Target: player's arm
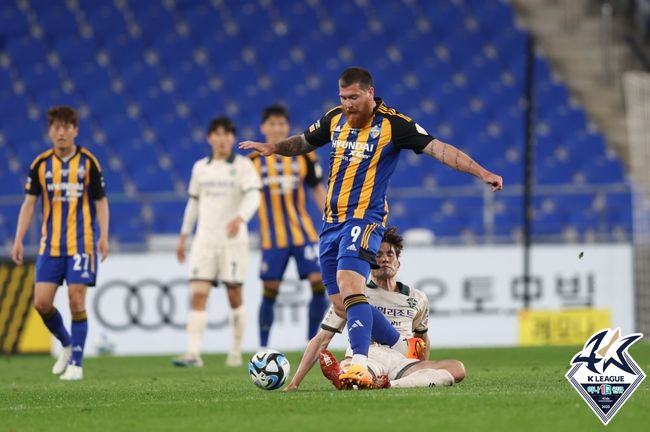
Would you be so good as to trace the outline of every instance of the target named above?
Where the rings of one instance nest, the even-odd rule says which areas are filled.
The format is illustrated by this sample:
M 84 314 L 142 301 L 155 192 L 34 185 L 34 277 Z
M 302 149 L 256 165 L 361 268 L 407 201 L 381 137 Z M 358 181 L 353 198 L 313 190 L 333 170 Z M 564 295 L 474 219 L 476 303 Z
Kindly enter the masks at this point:
M 96 201 L 95 201 L 97 217 L 100 233 L 97 246 L 101 261 L 103 262 L 108 255 L 109 251 L 108 243 L 109 233 L 109 211 L 108 200 L 106 196 L 104 197 Z
M 12 249 L 12 259 L 17 265 L 21 265 L 23 263 L 24 253 L 23 245 L 24 237 L 32 221 L 34 213 L 37 197 L 36 195 L 28 194 L 25 197 L 20 209 L 18 219 L 14 242 Z
M 240 149 L 254 150 L 265 156 L 269 156 L 274 153 L 286 156 L 295 156 L 309 153 L 313 151 L 331 140 L 330 133 L 330 125 L 332 117 L 341 111 L 339 106 L 326 114 L 320 120 L 313 124 L 302 134 L 292 136 L 278 143 L 262 143 L 249 141 L 245 141 L 239 144 Z
M 176 251 L 177 259 L 182 264 L 185 260 L 186 240 L 193 231 L 198 217 L 198 196 L 190 196 L 186 205 L 184 213 L 179 240 Z
M 89 191 L 91 199 L 95 202 L 95 207 L 100 233 L 97 244 L 97 248 L 101 261 L 104 261 L 108 255 L 109 249 L 108 243 L 109 233 L 109 213 L 108 200 L 106 196 L 105 184 L 102 172 L 99 163 L 96 159 L 92 158 L 90 172 Z
M 425 344 L 425 348 L 423 352 L 422 357 L 420 360 L 428 360 L 430 355 L 430 340 L 427 331 L 427 333 L 420 334 L 415 332 L 415 336 L 418 337 L 422 338 Z
M 304 156 L 307 164 L 307 173 L 305 179 L 306 184 L 311 188 L 312 196 L 320 211 L 323 212 L 325 208 L 327 194 L 325 188 L 322 183 L 323 178 L 322 171 L 315 154 L 313 154 Z
M 424 149 L 424 152 L 434 158 L 446 165 L 459 171 L 471 174 L 479 178 L 484 182 L 492 186 L 493 191 L 498 191 L 503 189 L 503 182 L 502 177 L 487 170 L 480 165 L 465 153 L 452 145 L 436 139 L 432 139 Z
M 304 378 L 318 360 L 321 352 L 326 349 L 336 332 L 330 330 L 326 330 L 321 328 L 317 334 L 308 343 L 297 370 L 288 386 L 283 391 L 289 391 L 297 389 Z
M 240 202 L 236 216 L 227 224 L 227 236 L 231 238 L 236 236 L 242 223 L 246 224 L 254 215 L 257 211 L 260 204 L 260 197 L 259 192 L 263 186 L 259 175 L 253 164 L 248 158 L 243 161 L 245 168 L 239 178 L 241 191 L 243 195 Z
M 277 154 L 285 156 L 293 156 L 305 154 L 313 151 L 317 148 L 308 142 L 303 134 L 292 136 L 278 143 L 264 143 L 249 141 L 240 142 L 239 149 L 254 150 L 265 156 L 269 156 L 272 154 Z

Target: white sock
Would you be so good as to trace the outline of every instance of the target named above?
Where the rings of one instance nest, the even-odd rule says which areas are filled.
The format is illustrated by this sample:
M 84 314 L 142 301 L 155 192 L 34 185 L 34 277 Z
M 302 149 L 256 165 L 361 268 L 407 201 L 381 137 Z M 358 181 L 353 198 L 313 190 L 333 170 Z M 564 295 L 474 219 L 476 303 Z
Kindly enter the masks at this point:
M 420 369 L 405 377 L 391 381 L 391 387 L 398 388 L 430 387 L 450 386 L 454 384 L 454 378 L 449 371 L 442 369 Z
M 208 316 L 206 311 L 190 310 L 187 323 L 188 343 L 188 354 L 200 356 L 202 336 L 207 326 Z
M 360 354 L 354 354 L 352 357 L 350 364 L 353 365 L 358 365 L 363 367 L 367 369 L 367 364 L 368 360 L 367 356 Z
M 408 342 L 406 338 L 401 337 L 395 344 L 391 346 L 391 348 L 399 352 L 405 356 L 407 355 L 408 351 Z
M 242 305 L 237 308 L 230 310 L 229 321 L 233 336 L 231 353 L 237 354 L 241 353 L 241 346 L 246 324 L 246 311 L 243 305 Z

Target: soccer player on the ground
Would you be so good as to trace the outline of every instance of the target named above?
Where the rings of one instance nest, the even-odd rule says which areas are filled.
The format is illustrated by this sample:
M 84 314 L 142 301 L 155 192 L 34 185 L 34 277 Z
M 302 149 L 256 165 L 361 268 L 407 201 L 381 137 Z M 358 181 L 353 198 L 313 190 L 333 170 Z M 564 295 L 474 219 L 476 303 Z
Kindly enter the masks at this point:
M 460 361 L 452 360 L 429 361 L 430 344 L 427 333 L 429 309 L 427 296 L 421 291 L 411 288 L 397 280 L 397 275 L 400 265 L 399 259 L 403 248 L 403 240 L 394 227 L 386 230 L 377 254 L 378 269 L 373 269 L 365 291 L 370 304 L 376 307 L 391 323 L 400 334 L 408 338 L 415 336 L 421 337 L 426 342 L 419 359 L 409 359 L 399 352 L 384 345 L 372 343 L 369 350 L 368 363 L 369 369 L 375 380 L 375 387 L 419 387 L 451 385 L 462 380 L 465 376 L 464 366 Z M 304 378 L 320 356 L 323 373 L 338 389 L 347 388 L 339 379 L 342 370 L 347 368 L 351 359 L 349 355 L 341 364 L 340 368 L 334 356 L 326 350 L 334 335 L 341 332 L 345 325 L 345 320 L 336 315 L 332 306 L 321 324 L 321 329 L 315 337 L 310 340 L 296 372 L 286 390 L 297 389 Z
M 314 154 L 289 157 L 272 155 L 265 158 L 254 152 L 251 157 L 263 184 L 259 211 L 262 257 L 260 276 L 263 282 L 263 296 L 259 311 L 260 347 L 267 347 L 270 331 L 274 318 L 274 307 L 280 284 L 290 258 L 295 259 L 300 279 L 308 279 L 312 288 L 312 298 L 309 304 L 308 329 L 308 340 L 314 336 L 328 306 L 318 260 L 318 236 L 307 210 L 305 186 L 309 187 L 322 213 L 327 192 L 322 184 L 322 171 Z M 279 142 L 287 138 L 290 129 L 288 112 L 283 106 L 274 105 L 265 108 L 262 114 L 261 131 L 267 142 Z
M 85 302 L 87 287 L 95 285 L 98 252 L 102 261 L 108 256 L 108 241 L 109 211 L 100 164 L 90 151 L 74 143 L 78 133 L 78 114 L 72 107 L 58 106 L 48 110 L 48 134 L 53 144 L 53 148 L 40 154 L 31 164 L 25 189 L 26 195 L 20 210 L 12 254 L 13 261 L 20 265 L 23 261 L 23 240 L 32 220 L 37 199 L 42 196 L 42 231 L 35 272 L 34 305 L 49 330 L 61 343 L 63 348 L 51 372 L 60 375 L 61 380 L 81 380 L 83 376 L 83 354 L 88 328 Z M 57 289 L 65 281 L 68 287 L 69 304 L 72 317 L 71 332 L 67 331 L 60 314 L 53 304 Z
M 375 256 L 382 238 L 388 212 L 386 191 L 401 150 L 407 149 L 426 154 L 455 169 L 472 174 L 491 186 L 495 192 L 502 189 L 502 178 L 486 170 L 460 150 L 431 136 L 410 118 L 389 107 L 379 98 L 375 98 L 372 78 L 367 70 L 355 67 L 344 70 L 339 79 L 339 94 L 341 105 L 331 110 L 302 134 L 291 137 L 278 143 L 259 143 L 247 141 L 240 144 L 240 148 L 255 150 L 266 156 L 275 153 L 287 156 L 309 153 L 319 147 L 331 143 L 330 171 L 324 222 L 320 237 L 320 262 L 324 283 L 339 316 L 347 316 L 350 341 L 354 353 L 351 366 L 340 378 L 347 383 L 365 388 L 372 385 L 372 377 L 367 369 L 367 356 L 371 338 L 406 353 L 412 345 L 402 338 L 379 311 L 369 305 L 363 292 L 370 268 L 376 266 Z
M 211 120 L 207 129 L 207 140 L 211 148 L 211 155 L 199 160 L 194 164 L 188 189 L 189 197 L 184 215 L 179 242 L 176 253 L 180 263 L 184 262 L 187 237 L 191 234 L 198 219 L 197 229 L 192 243 L 189 263 L 190 269 L 191 307 L 187 322 L 188 342 L 186 354 L 173 360 L 175 366 L 203 366 L 200 351 L 202 335 L 207 326 L 208 318 L 206 310 L 208 296 L 211 286 L 217 286 L 219 279 L 225 284 L 230 307 L 229 322 L 233 336 L 231 349 L 226 360 L 227 366 L 238 366 L 242 364 L 241 347 L 246 318 L 242 298 L 242 286 L 246 273 L 249 244 L 247 223 L 259 207 L 260 179 L 252 163 L 248 158 L 235 154 L 232 148 L 235 142 L 235 127 L 230 119 L 222 117 Z

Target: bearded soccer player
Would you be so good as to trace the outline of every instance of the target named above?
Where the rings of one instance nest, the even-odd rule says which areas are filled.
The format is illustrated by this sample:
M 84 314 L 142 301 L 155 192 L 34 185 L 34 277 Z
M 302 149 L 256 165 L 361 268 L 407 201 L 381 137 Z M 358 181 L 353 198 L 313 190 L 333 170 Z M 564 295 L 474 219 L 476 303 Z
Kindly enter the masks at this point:
M 13 261 L 20 265 L 23 261 L 23 240 L 33 217 L 37 199 L 41 195 L 42 205 L 42 231 L 35 272 L 34 305 L 49 330 L 61 343 L 63 348 L 51 371 L 63 380 L 81 380 L 83 376 L 83 354 L 88 327 L 85 303 L 87 287 L 95 285 L 98 252 L 102 261 L 108 256 L 108 239 L 109 211 L 100 164 L 90 151 L 74 143 L 78 133 L 78 115 L 72 107 L 58 106 L 48 110 L 48 134 L 53 144 L 53 148 L 38 155 L 31 165 L 25 189 L 26 196 L 20 210 L 12 255 Z M 66 328 L 59 312 L 53 305 L 57 288 L 66 281 L 72 320 L 70 334 Z
M 331 110 L 302 134 L 291 137 L 278 143 L 259 143 L 247 141 L 240 144 L 240 148 L 255 150 L 266 156 L 275 153 L 287 156 L 306 154 L 328 143 L 332 145 L 326 207 L 320 238 L 320 262 L 324 283 L 339 316 L 347 316 L 347 326 L 353 352 L 351 366 L 340 378 L 348 385 L 364 388 L 372 386 L 372 377 L 367 368 L 370 338 L 406 353 L 412 345 L 396 331 L 379 311 L 369 305 L 364 294 L 365 284 L 371 268 L 376 268 L 376 254 L 383 235 L 388 214 L 386 190 L 401 151 L 408 150 L 426 154 L 450 167 L 476 176 L 497 191 L 502 189 L 502 178 L 485 169 L 460 150 L 429 135 L 427 131 L 407 116 L 386 105 L 381 98 L 375 97 L 372 77 L 366 69 L 355 67 L 344 70 L 339 79 L 339 94 L 341 105 Z
M 397 280 L 397 274 L 400 267 L 400 258 L 403 248 L 403 240 L 395 228 L 391 227 L 386 230 L 377 255 L 378 269 L 371 270 L 371 277 L 366 288 L 366 294 L 371 305 L 375 306 L 391 323 L 399 333 L 406 337 L 418 336 L 424 340 L 425 346 L 418 359 L 411 359 L 386 346 L 372 343 L 370 347 L 368 359 L 369 369 L 375 380 L 375 388 L 448 386 L 461 381 L 465 376 L 464 364 L 457 360 L 428 361 L 430 349 L 428 334 L 429 303 L 426 295 L 421 291 L 410 287 Z M 331 307 L 322 323 L 320 332 L 309 342 L 298 368 L 286 390 L 290 391 L 298 388 L 306 374 L 320 357 L 323 374 L 339 389 L 348 388 L 339 379 L 341 372 L 347 368 L 351 360 L 349 356 L 339 365 L 333 355 L 326 350 L 335 333 L 340 333 L 345 326 L 345 320 L 337 316 Z
M 268 347 L 269 334 L 274 320 L 274 307 L 279 288 L 290 258 L 295 260 L 300 280 L 308 279 L 312 289 L 312 298 L 309 304 L 307 341 L 316 335 L 319 325 L 328 307 L 328 303 L 318 261 L 318 235 L 307 209 L 306 192 L 307 186 L 322 213 L 324 207 L 326 192 L 322 182 L 322 171 L 314 154 L 286 157 L 274 155 L 265 158 L 254 152 L 251 158 L 262 180 L 262 187 L 259 212 L 262 258 L 260 277 L 263 282 L 263 292 L 259 312 L 260 347 Z M 263 109 L 261 131 L 268 142 L 279 142 L 287 138 L 290 128 L 288 111 L 283 106 L 273 105 Z

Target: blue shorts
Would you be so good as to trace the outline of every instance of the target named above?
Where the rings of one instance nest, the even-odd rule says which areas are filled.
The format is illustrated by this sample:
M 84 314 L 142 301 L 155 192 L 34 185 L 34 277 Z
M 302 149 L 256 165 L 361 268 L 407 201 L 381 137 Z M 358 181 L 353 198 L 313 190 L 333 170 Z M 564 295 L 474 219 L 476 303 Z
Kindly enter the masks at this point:
M 82 284 L 88 286 L 95 286 L 97 270 L 97 255 L 79 254 L 72 256 L 67 256 L 55 257 L 44 255 L 39 255 L 36 260 L 35 283 L 44 282 L 53 283 L 58 285 L 62 285 L 64 280 L 68 285 L 73 284 Z
M 337 270 L 353 270 L 367 279 L 371 268 L 377 268 L 376 255 L 382 240 L 385 228 L 379 224 L 361 219 L 351 219 L 341 223 L 324 223 L 320 237 L 320 263 L 323 280 L 329 295 L 338 294 L 339 290 L 336 279 Z
M 296 262 L 298 272 L 300 279 L 306 279 L 309 274 L 320 272 L 319 261 L 318 244 L 308 244 L 301 246 L 292 246 L 285 248 L 275 248 L 267 249 L 262 251 L 262 260 L 260 274 L 260 278 L 265 281 L 274 280 L 282 280 L 290 257 L 293 256 Z

